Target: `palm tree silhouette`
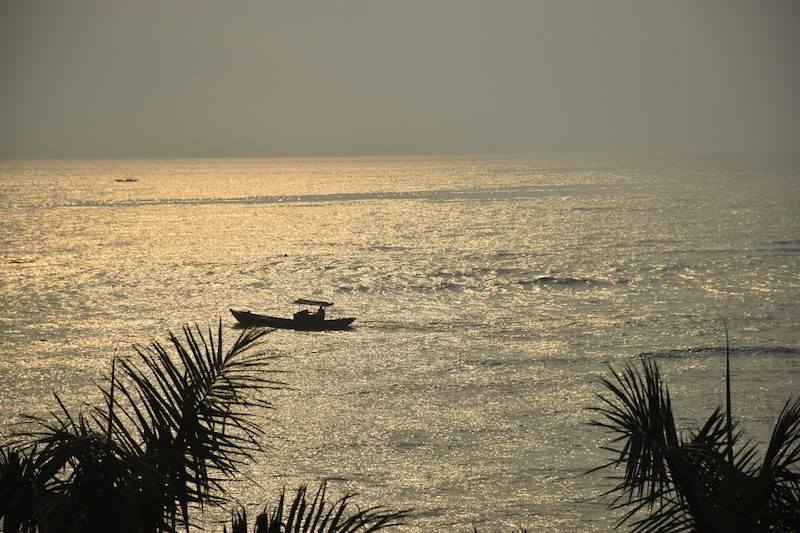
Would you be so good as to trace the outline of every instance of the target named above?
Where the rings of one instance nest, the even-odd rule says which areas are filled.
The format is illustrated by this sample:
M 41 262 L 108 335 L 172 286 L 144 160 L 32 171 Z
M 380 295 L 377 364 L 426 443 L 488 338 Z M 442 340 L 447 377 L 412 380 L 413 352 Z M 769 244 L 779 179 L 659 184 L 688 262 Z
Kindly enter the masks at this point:
M 113 362 L 109 387 L 101 389 L 105 405 L 88 409 L 88 413 L 72 414 L 56 395 L 59 408 L 50 419 L 27 417 L 33 423 L 0 450 L 0 512 L 6 533 L 21 531 L 91 531 L 170 532 L 189 528 L 192 507 L 226 501 L 220 483 L 260 449 L 259 440 L 263 433 L 255 410 L 272 407 L 264 396 L 265 390 L 284 388 L 283 382 L 272 379 L 277 371 L 269 367 L 275 356 L 255 351 L 268 331 L 259 329 L 244 331 L 226 352 L 223 347 L 221 320 L 216 334 L 185 326 L 182 337 L 168 335 L 176 358 L 158 341 L 147 347 L 135 347 L 136 357 Z
M 352 500 L 355 495 L 349 494 L 335 501 L 330 501 L 327 496 L 327 483 L 323 480 L 312 500 L 308 498 L 307 486 L 303 485 L 296 489 L 293 500 L 287 497 L 285 488 L 281 493 L 278 502 L 270 512 L 266 509 L 256 517 L 252 531 L 258 533 L 367 533 L 401 525 L 409 510 L 394 511 L 379 507 L 355 508 Z M 233 515 L 231 533 L 247 533 L 248 529 L 247 513 L 243 510 Z
M 50 419 L 26 417 L 33 424 L 0 448 L 0 515 L 5 533 L 56 533 L 123 532 L 143 533 L 189 531 L 195 509 L 228 503 L 222 482 L 261 451 L 263 410 L 273 408 L 264 394 L 287 386 L 274 378 L 278 372 L 269 366 L 276 357 L 257 349 L 270 329 L 246 329 L 226 352 L 223 348 L 221 320 L 216 334 L 185 326 L 182 337 L 168 335 L 174 356 L 158 341 L 147 347 L 135 347 L 136 358 L 114 360 L 108 387 L 101 390 L 104 406 L 90 408 L 88 414 L 71 413 L 56 394 L 58 409 Z M 327 501 L 324 482 L 311 503 L 307 502 L 305 486 L 299 488 L 290 506 L 283 492 L 273 514 L 261 513 L 256 521 L 257 532 L 301 531 L 336 533 L 368 532 L 399 525 L 408 511 L 393 511 L 378 507 L 352 510 L 351 494 L 333 502 Z M 241 510 L 232 521 L 233 532 L 247 531 L 246 513 Z
M 601 380 L 609 394 L 597 394 L 604 405 L 590 408 L 601 416 L 591 423 L 612 433 L 611 443 L 603 448 L 611 453 L 611 460 L 592 471 L 608 468 L 624 470 L 623 475 L 614 477 L 619 483 L 607 493 L 615 495 L 609 507 L 626 510 L 616 526 L 631 522 L 634 532 L 675 532 L 684 531 L 721 532 L 800 531 L 800 398 L 787 401 L 780 414 L 762 461 L 757 461 L 755 445 L 744 439 L 732 417 L 728 374 L 727 409 L 717 408 L 702 427 L 683 438 L 676 428 L 669 392 L 655 361 L 642 357 L 641 370 L 629 363 L 620 373 L 611 369 L 611 378 Z

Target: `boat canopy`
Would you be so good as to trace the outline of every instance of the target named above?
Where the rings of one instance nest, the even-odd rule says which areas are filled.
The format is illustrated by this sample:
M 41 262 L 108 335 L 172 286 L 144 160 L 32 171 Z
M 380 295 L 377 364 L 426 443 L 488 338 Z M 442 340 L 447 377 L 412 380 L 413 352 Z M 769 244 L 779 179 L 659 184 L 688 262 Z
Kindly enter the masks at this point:
M 328 307 L 334 304 L 331 302 L 320 301 L 307 299 L 302 299 L 297 299 L 294 303 L 300 305 L 302 305 Z

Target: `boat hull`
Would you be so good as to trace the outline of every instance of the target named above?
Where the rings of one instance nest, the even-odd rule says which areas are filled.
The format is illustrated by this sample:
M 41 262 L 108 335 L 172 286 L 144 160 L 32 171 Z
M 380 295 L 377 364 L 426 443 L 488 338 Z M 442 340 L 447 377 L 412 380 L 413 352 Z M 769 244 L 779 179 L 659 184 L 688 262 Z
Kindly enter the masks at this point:
M 326 319 L 324 320 L 312 317 L 300 320 L 283 318 L 257 314 L 246 311 L 241 311 L 230 309 L 230 311 L 242 327 L 270 327 L 275 328 L 310 331 L 344 330 L 351 329 L 351 325 L 355 318 Z

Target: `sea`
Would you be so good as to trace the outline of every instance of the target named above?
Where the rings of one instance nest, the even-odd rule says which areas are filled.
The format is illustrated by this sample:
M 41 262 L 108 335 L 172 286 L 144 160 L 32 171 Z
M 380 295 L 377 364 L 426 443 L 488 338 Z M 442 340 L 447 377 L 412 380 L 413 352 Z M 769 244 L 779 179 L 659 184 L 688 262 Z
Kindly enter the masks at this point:
M 357 317 L 351 332 L 273 331 L 262 349 L 289 388 L 268 393 L 274 408 L 264 413 L 266 452 L 227 485 L 230 495 L 252 515 L 275 503 L 281 490 L 327 481 L 331 498 L 354 493 L 357 505 L 413 510 L 398 532 L 611 531 L 621 512 L 608 509 L 612 471 L 586 473 L 608 460 L 609 434 L 591 424 L 604 389 L 601 380 L 644 356 L 658 362 L 670 390 L 682 435 L 699 426 L 724 401 L 726 342 L 730 345 L 733 414 L 762 453 L 784 402 L 800 393 L 800 157 L 557 154 L 532 156 L 255 159 L 54 160 L 0 161 L 0 440 L 24 414 L 45 416 L 57 408 L 54 392 L 74 411 L 99 400 L 99 386 L 107 382 L 113 357 L 133 356 L 133 346 L 163 341 L 187 323 L 215 329 L 221 321 L 226 343 L 240 335 L 229 308 L 290 317 L 297 297 L 332 301 L 328 317 Z M 207 531 L 221 531 L 231 509 L 206 509 L 202 516 Z

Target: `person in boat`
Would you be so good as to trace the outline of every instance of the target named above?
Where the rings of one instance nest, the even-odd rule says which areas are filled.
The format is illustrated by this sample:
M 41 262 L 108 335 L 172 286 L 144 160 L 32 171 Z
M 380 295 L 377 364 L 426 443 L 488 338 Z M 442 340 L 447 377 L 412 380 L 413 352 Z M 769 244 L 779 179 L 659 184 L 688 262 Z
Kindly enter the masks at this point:
M 325 319 L 325 311 L 323 306 L 319 306 L 318 310 L 315 315 L 318 319 L 323 320 Z

